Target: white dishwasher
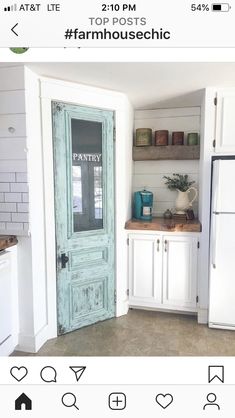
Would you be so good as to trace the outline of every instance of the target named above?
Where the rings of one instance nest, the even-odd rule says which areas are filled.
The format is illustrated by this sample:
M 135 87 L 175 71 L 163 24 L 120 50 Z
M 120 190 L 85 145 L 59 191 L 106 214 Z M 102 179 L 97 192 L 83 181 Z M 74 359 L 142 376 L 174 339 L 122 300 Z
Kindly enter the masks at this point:
M 12 329 L 12 305 L 11 296 L 12 292 L 11 287 L 12 286 L 11 279 L 11 254 L 6 251 L 0 252 L 0 348 L 11 335 Z

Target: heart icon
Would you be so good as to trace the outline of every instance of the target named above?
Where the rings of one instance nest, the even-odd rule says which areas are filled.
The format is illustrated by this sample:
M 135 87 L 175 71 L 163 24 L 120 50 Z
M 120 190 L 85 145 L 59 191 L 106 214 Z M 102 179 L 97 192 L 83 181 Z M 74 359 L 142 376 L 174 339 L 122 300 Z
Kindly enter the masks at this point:
M 173 396 L 171 394 L 167 393 L 168 394 L 158 394 L 156 397 L 156 402 L 164 409 L 166 409 L 173 401 Z
M 15 379 L 19 382 L 23 380 L 26 376 L 28 373 L 28 372 L 27 368 L 23 366 L 19 367 L 14 366 L 14 367 L 11 368 L 10 373 L 14 379 Z

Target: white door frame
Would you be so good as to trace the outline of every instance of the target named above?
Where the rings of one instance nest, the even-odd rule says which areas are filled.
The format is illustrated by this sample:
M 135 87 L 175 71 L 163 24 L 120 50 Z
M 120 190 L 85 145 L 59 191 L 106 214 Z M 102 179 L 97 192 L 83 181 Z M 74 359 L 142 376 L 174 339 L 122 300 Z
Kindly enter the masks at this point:
M 116 258 L 116 288 L 117 294 L 116 317 L 128 313 L 128 302 L 127 291 L 128 281 L 127 272 L 128 264 L 127 255 L 125 223 L 131 216 L 131 202 L 132 154 L 133 110 L 127 98 L 124 94 L 44 77 L 40 77 L 26 67 L 25 74 L 27 120 L 28 171 L 30 210 L 30 226 L 32 249 L 32 288 L 40 289 L 40 281 L 45 283 L 45 293 L 33 294 L 32 314 L 34 321 L 34 352 L 38 350 L 47 340 L 57 336 L 56 278 L 56 255 L 55 232 L 54 198 L 53 154 L 52 131 L 51 100 L 62 101 L 87 106 L 113 110 L 116 116 L 115 177 L 115 194 Z M 40 242 L 42 246 L 41 257 L 37 258 L 37 249 Z M 37 127 L 40 118 L 41 132 L 35 130 L 35 122 Z M 44 178 L 39 183 L 40 169 Z M 37 209 L 43 203 L 43 209 Z M 34 146 L 37 141 L 38 149 Z M 38 225 L 44 225 L 40 229 Z M 37 272 L 41 270 L 41 275 Z M 40 310 L 39 314 L 34 314 Z

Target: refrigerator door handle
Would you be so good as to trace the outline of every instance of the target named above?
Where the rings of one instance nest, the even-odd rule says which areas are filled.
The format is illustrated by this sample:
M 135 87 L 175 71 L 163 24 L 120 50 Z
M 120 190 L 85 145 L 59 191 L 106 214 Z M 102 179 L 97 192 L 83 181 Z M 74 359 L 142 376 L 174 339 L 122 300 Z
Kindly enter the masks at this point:
M 218 214 L 214 213 L 213 212 L 212 223 L 212 265 L 215 270 L 216 268 L 216 262 L 217 256 L 216 258 L 217 252 L 217 218 Z
M 215 212 L 219 210 L 219 199 L 220 181 L 219 177 L 220 167 L 220 162 L 221 161 L 217 160 L 213 162 L 213 169 L 212 188 L 213 192 L 212 205 L 212 211 Z

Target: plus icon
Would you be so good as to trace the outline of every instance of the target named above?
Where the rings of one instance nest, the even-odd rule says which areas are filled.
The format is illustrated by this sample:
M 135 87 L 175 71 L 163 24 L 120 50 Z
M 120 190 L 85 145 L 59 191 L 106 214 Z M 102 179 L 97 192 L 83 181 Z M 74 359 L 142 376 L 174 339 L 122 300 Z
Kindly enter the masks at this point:
M 126 396 L 124 393 L 120 392 L 115 392 L 117 393 L 111 393 L 109 396 L 109 408 L 113 410 L 122 410 L 126 408 Z

